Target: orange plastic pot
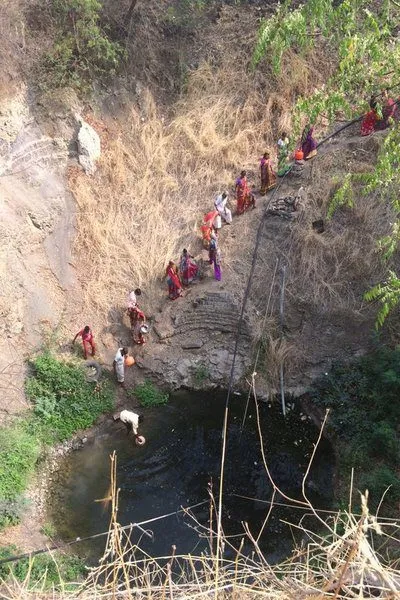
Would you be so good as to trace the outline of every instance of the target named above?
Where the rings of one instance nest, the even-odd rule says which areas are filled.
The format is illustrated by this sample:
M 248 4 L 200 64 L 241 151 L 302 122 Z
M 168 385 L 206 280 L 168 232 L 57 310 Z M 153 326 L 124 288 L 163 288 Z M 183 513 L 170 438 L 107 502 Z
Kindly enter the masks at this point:
M 304 159 L 304 154 L 302 150 L 301 149 L 297 149 L 294 155 L 295 160 L 297 160 L 299 161 Z

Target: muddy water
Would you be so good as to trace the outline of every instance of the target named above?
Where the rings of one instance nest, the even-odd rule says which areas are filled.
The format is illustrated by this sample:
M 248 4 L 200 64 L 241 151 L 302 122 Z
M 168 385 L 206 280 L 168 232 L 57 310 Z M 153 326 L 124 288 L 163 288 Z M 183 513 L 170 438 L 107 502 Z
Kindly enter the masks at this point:
M 207 489 L 211 481 L 217 494 L 221 448 L 221 430 L 224 411 L 225 393 L 175 393 L 167 406 L 141 410 L 146 418 L 140 429 L 148 441 L 144 447 L 136 447 L 122 426 L 110 421 L 106 423 L 99 434 L 82 448 L 66 457 L 52 491 L 51 515 L 61 539 L 87 536 L 107 530 L 109 516 L 103 504 L 94 501 L 106 496 L 109 483 L 109 454 L 116 449 L 118 456 L 118 483 L 121 490 L 119 519 L 122 524 L 136 523 L 176 511 L 182 506 L 192 505 L 208 498 Z M 272 491 L 261 458 L 254 405 L 252 400 L 243 431 L 241 427 L 246 399 L 234 395 L 231 399 L 224 488 L 225 496 L 223 523 L 226 535 L 236 536 L 243 532 L 241 521 L 247 521 L 256 535 L 270 506 L 254 499 L 269 501 Z M 300 499 L 302 480 L 318 431 L 295 403 L 284 421 L 279 406 L 260 403 L 261 426 L 270 469 L 276 482 L 286 494 Z M 141 547 L 154 556 L 162 556 L 169 552 L 173 543 L 177 546 L 177 552 L 193 552 L 205 548 L 206 543 L 193 528 L 194 524 L 187 516 L 176 514 L 144 526 L 152 532 L 152 540 L 146 536 L 141 539 Z M 289 553 L 293 543 L 292 530 L 282 520 L 298 523 L 304 511 L 277 506 L 261 539 L 261 547 L 270 560 L 278 560 Z M 317 508 L 330 507 L 332 494 L 333 452 L 328 442 L 323 441 L 318 450 L 307 485 L 307 492 Z M 103 549 L 104 537 L 84 544 L 84 550 L 95 560 Z M 205 503 L 192 511 L 201 524 L 207 524 L 209 513 Z M 231 537 L 233 543 L 239 542 L 240 537 Z

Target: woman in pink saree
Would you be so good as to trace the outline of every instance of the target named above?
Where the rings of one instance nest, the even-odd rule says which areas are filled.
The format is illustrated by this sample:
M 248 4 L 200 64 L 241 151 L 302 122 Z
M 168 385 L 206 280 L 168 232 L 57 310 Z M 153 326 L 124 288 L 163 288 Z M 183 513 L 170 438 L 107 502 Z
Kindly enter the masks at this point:
M 189 285 L 197 276 L 198 272 L 198 267 L 193 258 L 188 252 L 187 249 L 183 249 L 183 251 L 180 260 L 180 271 L 182 283 L 185 285 Z

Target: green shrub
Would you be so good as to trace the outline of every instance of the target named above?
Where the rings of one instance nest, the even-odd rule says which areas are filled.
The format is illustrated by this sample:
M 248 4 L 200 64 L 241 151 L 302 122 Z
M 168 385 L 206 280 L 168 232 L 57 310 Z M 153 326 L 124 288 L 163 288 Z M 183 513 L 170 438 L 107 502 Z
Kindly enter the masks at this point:
M 145 381 L 144 383 L 136 386 L 132 393 L 134 395 L 137 397 L 141 405 L 146 407 L 167 404 L 169 396 L 157 388 L 153 383 L 149 381 Z
M 400 480 L 394 471 L 387 466 L 383 465 L 380 465 L 364 474 L 360 477 L 359 484 L 360 491 L 363 492 L 368 489 L 370 497 L 370 506 L 375 507 L 378 505 L 383 495 L 388 488 L 390 488 L 385 497 L 387 501 L 396 501 L 400 495 Z
M 381 422 L 376 424 L 372 432 L 370 440 L 370 455 L 376 457 L 386 459 L 392 463 L 398 464 L 399 460 L 399 441 L 397 437 L 397 434 L 392 425 L 386 422 Z
M 96 386 L 86 381 L 83 369 L 73 364 L 68 364 L 57 360 L 50 353 L 44 353 L 35 358 L 32 364 L 35 374 L 26 381 L 26 392 L 28 397 L 34 405 L 34 413 L 42 430 L 42 436 L 46 442 L 62 441 L 68 438 L 78 430 L 90 427 L 99 415 L 113 408 L 113 396 L 110 384 L 107 381 Z
M 355 468 L 355 487 L 368 487 L 376 505 L 387 486 L 391 483 L 392 487 L 386 499 L 390 504 L 400 498 L 400 481 L 390 468 L 399 464 L 400 439 L 396 426 L 400 417 L 400 405 L 398 401 L 400 393 L 400 349 L 381 349 L 350 364 L 336 364 L 329 373 L 317 380 L 310 391 L 310 397 L 317 406 L 331 409 L 328 427 L 335 436 L 338 444 L 338 468 L 343 478 L 349 475 L 351 468 Z M 372 472 L 371 465 L 375 468 Z
M 33 435 L 25 429 L 21 420 L 17 420 L 12 426 L 0 428 L 0 501 L 14 501 L 24 490 L 28 480 L 33 471 L 40 452 L 40 441 Z
M 69 86 L 83 87 L 87 81 L 97 76 L 113 74 L 124 56 L 124 51 L 121 45 L 110 38 L 110 29 L 107 24 L 101 22 L 102 12 L 102 4 L 97 0 L 53 0 L 50 5 L 51 15 L 56 29 L 55 40 L 52 48 L 44 57 L 42 65 L 41 78 L 42 86 L 55 88 Z
M 83 370 L 78 366 L 59 361 L 47 352 L 37 356 L 30 364 L 34 374 L 26 380 L 26 393 L 33 406 L 33 411 L 24 417 L 19 417 L 9 426 L 0 427 L 0 528 L 18 522 L 23 508 L 22 494 L 26 488 L 33 473 L 43 445 L 62 441 L 70 437 L 80 429 L 90 427 L 101 413 L 112 410 L 114 403 L 112 385 L 107 381 L 96 385 L 86 382 Z

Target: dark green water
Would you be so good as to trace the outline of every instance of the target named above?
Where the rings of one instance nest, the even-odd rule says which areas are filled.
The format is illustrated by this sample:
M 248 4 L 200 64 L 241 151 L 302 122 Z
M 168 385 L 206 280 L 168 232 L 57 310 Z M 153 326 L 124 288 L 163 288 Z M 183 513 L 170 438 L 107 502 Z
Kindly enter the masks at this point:
M 218 488 L 221 448 L 221 433 L 225 404 L 225 394 L 181 392 L 173 395 L 166 406 L 141 410 L 146 418 L 139 431 L 148 439 L 144 448 L 134 446 L 132 437 L 127 437 L 125 429 L 111 420 L 106 422 L 98 435 L 81 449 L 72 453 L 63 460 L 59 477 L 52 490 L 51 515 L 59 535 L 64 540 L 98 533 L 107 529 L 109 516 L 103 505 L 93 501 L 106 496 L 109 484 L 109 456 L 115 449 L 118 456 L 118 484 L 121 489 L 119 519 L 122 524 L 138 523 L 206 500 L 208 484 L 212 481 L 216 497 Z M 233 395 L 231 400 L 225 474 L 223 526 L 226 534 L 234 536 L 243 533 L 242 521 L 247 521 L 256 536 L 268 510 L 269 504 L 237 497 L 241 495 L 269 501 L 272 491 L 261 458 L 259 437 L 257 432 L 254 404 L 252 399 L 243 432 L 241 428 L 246 398 Z M 301 483 L 318 431 L 311 421 L 300 414 L 300 408 L 296 405 L 284 421 L 279 406 L 260 403 L 261 424 L 269 466 L 276 483 L 287 495 L 301 498 Z M 176 544 L 178 553 L 196 552 L 206 547 L 205 541 L 200 539 L 189 517 L 178 514 L 144 526 L 153 533 L 153 538 L 141 537 L 141 547 L 154 556 L 169 554 L 172 544 Z M 293 544 L 292 530 L 281 519 L 296 523 L 304 515 L 302 510 L 277 506 L 261 539 L 261 547 L 270 561 L 278 560 L 289 554 Z M 329 508 L 332 497 L 333 453 L 328 441 L 322 441 L 310 474 L 307 492 L 317 508 Z M 84 550 L 94 559 L 103 551 L 104 537 L 84 544 Z M 199 521 L 207 525 L 209 513 L 208 503 L 192 511 Z M 232 537 L 232 543 L 239 543 L 239 538 Z

